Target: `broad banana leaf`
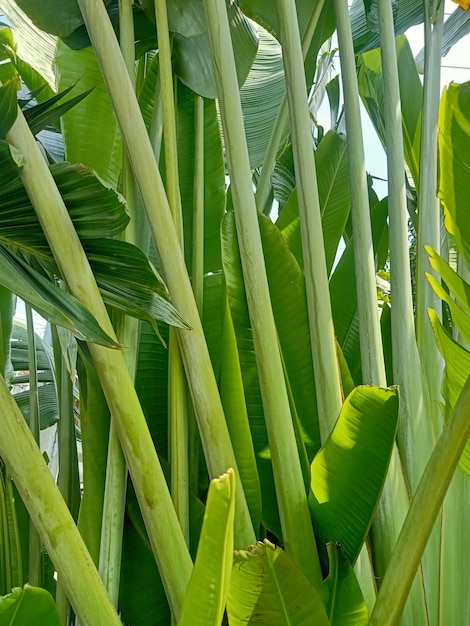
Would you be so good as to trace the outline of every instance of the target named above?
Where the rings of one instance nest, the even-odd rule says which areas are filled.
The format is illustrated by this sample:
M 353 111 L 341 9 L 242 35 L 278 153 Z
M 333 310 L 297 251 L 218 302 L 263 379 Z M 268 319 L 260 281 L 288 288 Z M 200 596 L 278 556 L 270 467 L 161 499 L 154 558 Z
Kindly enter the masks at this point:
M 260 625 L 275 626 L 329 626 L 330 622 L 328 618 L 318 592 L 283 550 L 266 540 L 245 551 L 237 552 L 235 556 L 227 604 L 227 613 L 230 626 Z
M 0 110 L 2 114 L 0 117 L 0 138 L 1 140 L 5 139 L 6 135 L 16 120 L 18 107 L 17 102 L 17 94 L 18 82 L 16 76 L 0 86 Z
M 327 543 L 338 542 L 344 550 L 350 562 L 354 564 L 370 527 L 380 497 L 396 435 L 398 419 L 398 390 L 394 388 L 388 389 L 361 386 L 356 388 L 345 401 L 334 429 L 311 465 L 311 490 L 309 496 L 309 503 L 316 535 L 326 561 L 325 547 Z
M 54 600 L 48 591 L 41 588 L 25 585 L 24 589 L 16 588 L 8 595 L 0 597 L 0 623 L 11 626 L 25 626 L 28 624 L 43 624 L 49 626 L 61 626 L 62 622 L 59 616 Z

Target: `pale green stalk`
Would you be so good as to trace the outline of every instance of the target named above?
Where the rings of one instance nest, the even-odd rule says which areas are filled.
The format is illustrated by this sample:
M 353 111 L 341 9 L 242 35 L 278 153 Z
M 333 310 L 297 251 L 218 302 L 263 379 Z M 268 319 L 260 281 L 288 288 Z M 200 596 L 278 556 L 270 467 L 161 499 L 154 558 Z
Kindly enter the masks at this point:
M 193 236 L 192 259 L 192 285 L 196 302 L 201 318 L 203 309 L 204 253 L 204 100 L 200 95 L 195 95 L 194 99 L 195 109 L 195 147 L 194 170 L 193 201 Z
M 430 399 L 428 417 L 428 429 L 432 429 L 436 438 L 442 431 L 441 388 L 444 365 L 443 359 L 438 349 L 428 315 L 429 308 L 437 311 L 441 319 L 442 303 L 428 282 L 425 273 L 430 273 L 438 280 L 440 279 L 430 266 L 425 246 L 429 245 L 439 253 L 441 246 L 441 214 L 440 203 L 437 197 L 438 177 L 437 159 L 438 129 L 437 125 L 440 94 L 440 77 L 441 55 L 444 14 L 444 0 L 437 9 L 435 1 L 431 14 L 429 2 L 425 1 L 423 5 L 424 9 L 425 53 L 419 172 L 419 181 L 414 181 L 418 189 L 418 224 L 416 254 L 416 338 L 422 367 L 423 377 L 426 381 Z M 445 579 L 440 574 L 439 570 L 441 566 L 439 555 L 442 545 L 436 548 L 436 576 L 429 578 L 427 562 L 423 561 L 428 600 L 428 607 L 431 623 L 438 623 L 439 605 L 439 595 L 446 591 L 454 595 L 454 588 L 445 586 Z M 460 516 L 455 520 L 444 519 L 448 530 L 453 526 L 454 535 L 459 532 L 458 523 Z M 436 527 L 433 539 L 438 542 L 440 529 Z M 465 606 L 466 602 L 458 601 L 459 606 Z M 451 506 L 451 495 L 446 502 Z
M 237 233 L 260 384 L 271 454 L 283 536 L 287 551 L 315 585 L 320 585 L 321 573 L 310 517 L 280 355 L 275 324 L 271 305 L 256 207 L 252 186 L 252 175 L 249 162 L 236 70 L 225 0 L 204 0 L 214 63 L 214 69 L 228 163 Z
M 0 423 L 2 435 L 0 439 L 0 456 L 3 458 L 45 546 L 59 574 L 72 605 L 83 626 L 94 626 L 98 623 L 108 626 L 123 626 L 109 599 L 96 569 L 64 501 L 56 485 L 31 433 L 5 383 L 4 379 L 0 376 Z
M 287 97 L 284 96 L 280 105 L 278 113 L 263 162 L 260 177 L 258 181 L 255 197 L 258 211 L 264 211 L 272 184 L 271 179 L 274 169 L 279 148 L 285 128 L 288 121 L 288 112 Z M 302 56 L 304 60 L 307 54 L 322 11 L 326 0 L 317 0 L 313 10 L 302 41 Z
M 25 303 L 26 320 L 28 339 L 29 377 L 29 391 L 30 401 L 29 426 L 35 440 L 39 444 L 40 433 L 39 414 L 38 384 L 37 377 L 37 363 L 36 346 L 32 308 Z M 29 529 L 29 560 L 28 581 L 30 585 L 39 586 L 40 576 L 41 546 L 38 534 L 31 519 Z
M 400 414 L 398 432 L 398 439 L 401 456 L 412 495 L 414 494 L 435 443 L 432 422 L 428 417 L 430 413 L 428 390 L 423 377 L 415 336 L 408 245 L 407 211 L 401 109 L 392 7 L 390 0 L 379 0 L 378 5 L 384 88 L 386 137 L 389 190 L 389 225 L 392 305 L 391 314 L 394 382 L 400 386 Z M 425 555 L 424 566 L 425 587 L 432 602 L 438 592 L 438 542 L 439 536 L 434 534 Z M 428 608 L 433 621 L 434 607 L 431 603 Z
M 419 222 L 418 229 L 416 261 L 416 331 L 418 348 L 431 399 L 431 411 L 430 416 L 436 437 L 441 432 L 442 420 L 439 404 L 441 397 L 440 391 L 443 369 L 443 360 L 438 350 L 428 315 L 429 307 L 438 312 L 442 309 L 441 302 L 426 278 L 425 272 L 429 273 L 439 280 L 438 276 L 431 268 L 424 245 L 429 245 L 439 254 L 441 237 L 441 218 L 440 203 L 437 197 L 437 146 L 438 128 L 437 124 L 440 95 L 440 82 L 441 52 L 444 12 L 444 0 L 440 4 L 435 14 L 430 15 L 428 2 L 423 2 L 425 14 L 424 26 L 425 34 L 425 60 L 420 155 L 420 180 L 415 182 L 418 186 L 418 214 Z
M 407 475 L 413 493 L 416 488 L 434 443 L 431 424 L 427 420 L 428 404 L 423 383 L 415 336 L 408 247 L 407 210 L 401 113 L 392 8 L 389 0 L 379 0 L 379 21 L 382 55 L 382 66 L 384 81 L 386 138 L 389 188 L 389 218 L 392 306 L 392 338 L 394 382 L 400 385 L 401 413 L 399 428 L 399 441 Z
M 290 119 L 298 199 L 311 345 L 314 368 L 321 439 L 325 441 L 337 420 L 342 404 L 342 398 L 329 293 L 328 280 L 324 250 L 321 216 L 311 133 L 311 126 L 306 91 L 302 51 L 295 4 L 294 0 L 277 0 L 276 5 L 282 45 Z
M 141 407 L 121 353 L 101 346 L 90 344 L 89 348 L 112 415 L 115 422 L 139 502 L 149 537 L 170 604 L 176 614 L 180 610 L 192 568 L 192 564 L 171 500 L 163 473 Z M 48 168 L 20 110 L 17 119 L 8 134 L 8 140 L 28 158 L 22 170 L 22 181 L 34 207 L 59 267 L 71 293 L 89 309 L 110 337 L 114 337 L 114 331 L 87 260 L 69 215 Z
M 7 471 L 0 473 L 0 593 L 2 594 L 11 592 L 12 586 L 11 557 L 9 535 L 8 528 L 7 505 L 5 489 L 4 479 L 9 480 Z
M 121 562 L 127 479 L 127 467 L 114 420 L 111 415 L 104 497 L 100 548 L 99 571 L 114 607 L 118 605 Z M 135 89 L 135 61 L 134 26 L 132 8 L 133 0 L 119 0 L 119 11 L 120 44 L 129 77 Z M 124 359 L 132 380 L 135 378 L 136 354 L 139 324 L 137 320 L 125 317 L 118 313 L 117 334 L 122 345 L 126 346 L 124 355 Z M 131 218 L 124 239 L 134 244 L 136 235 L 136 189 L 131 166 L 126 154 L 123 155 L 122 183 L 124 196 L 127 201 L 127 208 Z
M 189 544 L 189 488 L 188 425 L 188 392 L 176 330 L 171 327 L 169 338 L 169 442 L 171 473 L 171 492 L 176 511 L 186 540 Z M 173 87 L 173 76 L 171 58 L 171 43 L 169 33 L 166 0 L 155 0 L 155 9 L 157 30 L 159 65 L 163 119 L 163 133 L 165 156 L 165 185 L 169 204 L 181 246 L 183 250 L 183 228 L 181 198 L 179 184 L 175 98 Z
M 352 220 L 354 241 L 357 294 L 362 374 L 362 380 L 365 384 L 387 387 L 386 378 L 377 299 L 374 253 L 372 239 L 367 181 L 355 57 L 347 0 L 335 0 L 335 7 L 345 109 L 349 163 Z M 387 545 L 390 552 L 394 544 L 408 507 L 408 498 L 397 451 L 392 452 L 389 474 L 384 486 L 385 495 L 375 518 L 377 549 L 381 550 L 385 548 L 382 540 L 389 537 L 390 525 L 395 527 L 391 544 Z M 366 546 L 363 546 L 355 569 L 369 610 L 374 606 L 376 593 L 371 562 Z M 402 494 L 394 514 L 390 516 L 390 510 L 383 505 L 392 492 Z M 386 523 L 387 531 L 381 534 L 381 527 Z
M 63 353 L 64 346 L 60 342 L 57 330 L 53 325 L 52 335 L 57 386 L 59 413 L 60 418 L 57 424 L 59 469 L 57 483 L 62 496 L 74 519 L 78 512 L 80 495 L 79 491 L 78 464 L 73 407 L 73 389 L 69 371 L 68 371 Z M 64 623 L 68 623 L 70 609 L 66 587 L 63 582 L 61 574 L 58 572 L 56 592 L 56 601 L 57 609 Z
M 399 623 L 401 613 L 412 581 L 416 572 L 453 475 L 470 434 L 470 377 L 465 384 L 449 421 L 445 427 L 432 453 L 414 497 L 407 517 L 388 568 L 382 583 L 374 610 L 369 621 L 369 626 L 394 626 Z M 454 622 L 442 622 L 448 624 Z
M 80 7 L 109 91 L 146 210 L 149 224 L 164 274 L 174 305 L 193 330 L 178 329 L 178 338 L 182 351 L 185 369 L 195 410 L 210 476 L 218 477 L 230 467 L 235 469 L 239 486 L 239 475 L 203 331 L 177 235 L 160 175 L 141 114 L 124 66 L 116 38 L 104 6 L 91 0 L 79 0 Z M 243 489 L 236 490 L 237 512 L 235 524 L 235 540 L 237 548 L 245 547 L 256 541 Z M 136 448 L 135 455 L 142 459 L 144 453 Z

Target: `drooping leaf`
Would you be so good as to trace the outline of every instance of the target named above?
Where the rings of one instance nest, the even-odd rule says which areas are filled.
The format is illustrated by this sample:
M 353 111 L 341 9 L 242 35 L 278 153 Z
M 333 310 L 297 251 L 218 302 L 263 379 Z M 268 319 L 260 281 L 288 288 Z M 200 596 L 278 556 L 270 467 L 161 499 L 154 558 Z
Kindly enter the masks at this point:
M 339 545 L 331 543 L 327 545 L 329 564 L 328 577 L 323 582 L 320 591 L 331 626 L 367 626 L 369 620 L 368 611 L 354 571 Z
M 443 92 L 439 113 L 439 154 L 440 176 L 438 194 L 444 206 L 444 214 L 446 229 L 454 236 L 457 249 L 465 260 L 466 264 L 470 267 L 470 218 L 468 210 L 468 188 L 470 181 L 470 82 L 461 84 L 451 83 Z
M 167 290 L 160 278 L 140 249 L 123 241 L 112 239 L 94 239 L 87 242 L 85 246 L 86 253 L 99 287 L 105 300 L 113 306 L 131 315 L 152 322 L 159 320 L 183 328 L 189 328 L 170 302 Z
M 60 618 L 54 601 L 49 592 L 41 588 L 25 585 L 25 588 L 16 588 L 8 595 L 0 597 L 0 623 L 5 625 L 14 626 L 26 626 L 30 624 L 43 624 L 49 626 L 61 626 L 62 622 Z
M 329 621 L 319 595 L 317 591 L 284 551 L 265 540 L 245 551 L 237 552 L 234 561 L 227 604 L 227 610 L 230 626 L 254 625 L 277 626 L 329 626 Z
M 67 163 L 59 163 L 51 166 L 51 172 L 67 207 L 79 235 L 83 239 L 109 237 L 119 234 L 125 227 L 129 220 L 122 197 L 114 191 L 104 186 L 92 171 L 80 165 L 71 165 Z M 5 173 L 10 170 L 10 183 L 7 188 L 0 188 L 0 243 L 27 255 L 34 256 L 47 263 L 52 263 L 52 255 L 34 210 L 18 175 L 14 176 L 14 165 L 11 161 L 6 164 L 10 167 L 5 169 Z M 7 150 L 8 144 L 4 147 L 0 143 L 0 153 Z M 11 153 L 16 157 L 16 151 Z
M 120 347 L 101 328 L 91 313 L 72 296 L 52 283 L 22 260 L 13 256 L 0 246 L 0 284 L 14 292 L 46 319 L 54 323 L 70 330 L 81 339 L 95 342 L 106 346 L 115 348 Z
M 196 560 L 184 600 L 178 626 L 219 626 L 222 619 L 229 587 L 232 564 L 234 541 L 233 529 L 235 510 L 235 492 L 236 486 L 234 470 L 230 470 L 218 479 L 212 480 L 209 489 L 204 518 Z
M 362 386 L 356 388 L 345 401 L 334 429 L 311 465 L 311 490 L 309 496 L 309 503 L 316 535 L 324 553 L 326 544 L 339 542 L 351 563 L 355 562 L 371 524 L 385 478 L 396 434 L 398 418 L 398 392 L 396 388 L 386 389 Z

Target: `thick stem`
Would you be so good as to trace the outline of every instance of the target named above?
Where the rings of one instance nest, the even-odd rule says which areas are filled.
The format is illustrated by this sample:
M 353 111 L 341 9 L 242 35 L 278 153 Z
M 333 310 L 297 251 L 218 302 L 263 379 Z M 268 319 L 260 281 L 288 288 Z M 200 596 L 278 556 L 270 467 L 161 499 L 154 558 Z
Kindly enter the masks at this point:
M 226 5 L 224 0 L 204 0 L 208 22 L 217 88 L 230 176 L 236 226 L 260 383 L 263 404 L 270 447 L 283 536 L 287 550 L 313 583 L 317 585 L 322 581 L 319 562 L 313 533 L 282 366 L 269 291 L 256 207 L 252 186 L 252 178 L 247 149 L 236 70 Z
M 305 82 L 303 60 L 296 8 L 294 0 L 277 0 L 276 4 L 282 44 L 288 102 L 298 197 L 301 234 L 312 354 L 314 367 L 320 430 L 322 441 L 326 440 L 338 417 L 342 403 L 342 396 L 331 311 L 319 200 L 308 106 Z
M 139 402 L 122 353 L 95 345 L 89 345 L 90 351 L 115 423 L 133 481 L 151 544 L 154 552 L 170 603 L 176 614 L 179 613 L 192 569 L 192 563 L 171 500 L 163 473 Z M 107 334 L 114 338 L 114 332 L 89 265 L 72 222 L 48 168 L 21 112 L 18 112 L 17 120 L 8 135 L 8 140 L 28 158 L 22 172 L 23 183 L 36 212 L 62 274 L 72 294 L 92 312 Z
M 82 626 L 92 626 L 100 623 L 112 626 L 123 626 L 109 599 L 96 569 L 63 499 L 42 456 L 32 435 L 6 385 L 4 379 L 0 376 L 0 404 L 2 408 L 0 415 L 2 437 L 0 439 L 0 454 L 3 458 L 45 546 L 61 578 L 63 585 Z
M 210 476 L 217 477 L 233 466 L 237 475 L 237 484 L 241 484 L 231 443 L 205 338 L 186 269 L 183 256 L 159 172 L 138 104 L 123 66 L 122 57 L 110 22 L 104 6 L 91 0 L 78 0 L 105 79 L 123 135 L 124 141 L 145 206 L 149 224 L 173 303 L 192 330 L 178 330 L 178 338 L 182 351 L 186 374 L 194 406 Z M 245 547 L 256 541 L 243 490 L 240 486 L 236 493 L 237 507 L 235 526 L 236 547 Z M 135 454 L 141 455 L 137 448 Z

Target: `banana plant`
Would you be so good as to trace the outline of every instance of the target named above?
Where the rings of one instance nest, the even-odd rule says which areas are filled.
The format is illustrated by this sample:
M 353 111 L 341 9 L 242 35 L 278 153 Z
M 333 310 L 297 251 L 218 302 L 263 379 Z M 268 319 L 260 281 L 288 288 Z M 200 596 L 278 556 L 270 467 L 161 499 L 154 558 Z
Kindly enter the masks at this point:
M 469 545 L 462 537 L 470 509 L 468 478 L 468 288 L 464 270 L 470 237 L 464 211 L 469 113 L 466 85 L 448 89 L 440 106 L 440 173 L 437 168 L 438 88 L 444 3 L 409 0 L 345 1 L 165 0 L 58 0 L 44 2 L 1 0 L 0 7 L 12 25 L 1 27 L 0 104 L 0 265 L 0 397 L 0 617 L 67 624 L 327 624 L 440 626 L 465 623 L 469 602 L 463 582 Z M 326 88 L 332 109 L 332 129 L 313 129 L 308 95 L 325 81 L 318 54 L 337 29 L 341 61 L 345 123 L 339 111 L 338 76 Z M 387 197 L 379 201 L 364 167 L 359 95 L 387 151 L 390 185 Z M 58 489 L 35 438 L 38 412 L 42 427 L 57 421 L 60 454 Z M 52 324 L 52 348 L 32 331 L 12 324 L 16 295 Z M 418 22 L 425 28 L 425 81 L 422 87 L 403 32 Z M 82 485 L 78 478 L 71 378 L 76 381 L 83 460 Z M 414 284 L 409 273 L 408 227 L 414 229 L 419 247 Z M 390 296 L 376 290 L 377 275 L 390 276 Z M 10 387 L 15 382 L 29 384 L 24 393 Z

